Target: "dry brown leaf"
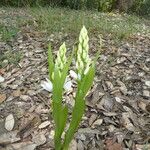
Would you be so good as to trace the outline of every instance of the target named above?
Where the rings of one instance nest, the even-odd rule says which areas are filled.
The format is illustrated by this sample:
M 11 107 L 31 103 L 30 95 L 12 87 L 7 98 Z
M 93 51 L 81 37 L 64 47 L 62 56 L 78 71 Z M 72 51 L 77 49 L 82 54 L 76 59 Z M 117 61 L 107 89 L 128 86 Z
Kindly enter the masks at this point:
M 41 122 L 41 121 L 38 115 L 35 115 L 31 113 L 26 114 L 26 115 L 25 119 L 24 117 L 21 123 L 20 128 L 18 134 L 19 135 L 22 137 L 25 133 L 31 130 Z M 27 120 L 26 118 L 27 116 Z
M 105 141 L 106 145 L 105 150 L 123 150 L 123 148 L 121 144 L 115 142 L 111 139 L 108 139 Z
M 72 140 L 69 146 L 69 149 L 67 150 L 77 150 L 77 142 L 74 140 Z
M 96 128 L 96 127 L 101 125 L 103 121 L 103 119 L 98 119 L 92 124 L 92 128 Z
M 81 140 L 78 140 L 77 149 L 80 150 L 84 150 L 84 146 Z
M 6 94 L 0 94 L 0 104 L 5 101 L 7 97 L 6 98 Z
M 135 128 L 131 122 L 129 118 L 130 118 L 128 113 L 122 113 L 122 116 L 123 126 L 129 130 L 130 131 L 134 131 L 135 129 Z
M 96 119 L 98 115 L 94 113 L 94 115 L 93 113 L 89 119 L 89 125 L 91 126 Z
M 142 102 L 144 101 L 140 101 L 139 100 L 138 105 L 143 111 L 146 111 L 146 103 Z
M 36 150 L 34 149 L 38 146 L 34 143 L 32 142 L 27 142 L 29 141 L 25 142 L 24 142 L 12 144 L 11 143 L 10 148 L 13 148 L 8 150 Z M 8 146 L 9 148 L 9 145 Z

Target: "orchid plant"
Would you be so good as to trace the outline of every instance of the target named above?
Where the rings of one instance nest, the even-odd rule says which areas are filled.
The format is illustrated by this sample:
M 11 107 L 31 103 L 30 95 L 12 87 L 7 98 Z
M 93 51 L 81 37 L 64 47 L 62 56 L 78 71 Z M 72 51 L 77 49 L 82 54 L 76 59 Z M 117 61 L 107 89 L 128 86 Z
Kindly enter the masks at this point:
M 63 95 L 64 90 L 69 90 L 72 85 L 71 81 L 66 81 L 66 80 L 69 70 L 74 55 L 74 51 L 72 54 L 67 60 L 66 55 L 66 47 L 65 42 L 61 45 L 56 58 L 55 63 L 54 62 L 51 48 L 49 45 L 48 53 L 49 75 L 50 80 L 47 79 L 47 83 L 46 81 L 41 84 L 42 87 L 52 93 L 53 118 L 55 123 L 55 133 L 54 137 L 55 147 L 56 150 L 68 150 L 69 146 L 70 143 L 73 138 L 75 132 L 76 132 L 85 110 L 85 98 L 87 93 L 92 85 L 94 79 L 95 71 L 95 63 L 99 55 L 99 51 L 97 54 L 95 58 L 96 59 L 92 61 L 89 57 L 88 50 L 89 52 L 89 43 L 88 45 L 89 39 L 87 30 L 84 25 L 80 32 L 79 39 L 79 43 L 77 47 L 76 54 L 76 71 L 70 70 L 70 75 L 76 80 L 77 84 L 77 88 L 75 98 L 74 97 L 75 103 L 72 112 L 72 117 L 70 122 L 69 127 L 65 133 L 65 136 L 63 142 L 62 139 L 62 134 L 65 130 L 65 129 L 67 122 L 68 114 L 68 110 L 67 106 L 62 103 Z

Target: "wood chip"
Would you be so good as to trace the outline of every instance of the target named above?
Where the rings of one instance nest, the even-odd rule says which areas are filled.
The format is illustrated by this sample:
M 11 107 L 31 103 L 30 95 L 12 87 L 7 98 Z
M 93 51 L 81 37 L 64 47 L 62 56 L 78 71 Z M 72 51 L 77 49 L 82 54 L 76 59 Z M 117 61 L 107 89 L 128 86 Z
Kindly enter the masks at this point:
M 46 121 L 44 122 L 39 125 L 39 129 L 42 129 L 50 125 L 50 121 Z

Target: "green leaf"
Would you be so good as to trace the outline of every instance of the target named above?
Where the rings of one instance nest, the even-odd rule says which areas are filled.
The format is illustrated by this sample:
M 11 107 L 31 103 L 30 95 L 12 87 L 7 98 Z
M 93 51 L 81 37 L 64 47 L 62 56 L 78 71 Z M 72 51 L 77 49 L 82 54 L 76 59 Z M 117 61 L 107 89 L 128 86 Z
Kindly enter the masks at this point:
M 60 148 L 61 150 L 61 136 L 63 132 L 66 125 L 68 113 L 68 108 L 66 106 L 62 106 L 62 98 L 64 82 L 65 82 L 66 78 L 70 65 L 72 61 L 73 53 L 72 54 L 69 59 L 65 67 L 61 73 L 61 77 L 59 74 L 59 70 L 55 65 L 54 72 L 53 89 L 53 93 L 52 97 L 53 103 L 53 115 L 55 123 L 55 138 L 54 136 L 55 144 L 55 149 L 59 150 Z
M 51 49 L 51 45 L 49 43 L 48 50 L 48 67 L 50 80 L 52 81 L 52 74 L 54 70 L 54 66 L 53 57 Z
M 67 130 L 64 142 L 63 147 L 64 150 L 68 149 L 69 144 L 73 138 L 74 134 L 76 131 L 78 127 L 84 113 L 85 107 L 85 102 L 84 97 L 85 97 L 93 82 L 95 73 L 95 69 L 94 66 L 91 66 L 88 72 L 81 81 L 82 82 L 79 82 L 77 91 L 75 101 L 75 105 L 73 109 L 72 115 L 72 119 L 68 130 Z
M 60 103 L 62 99 L 63 89 L 63 83 L 61 78 L 59 74 L 59 71 L 57 67 L 55 67 L 54 72 L 53 88 L 53 94 L 52 92 L 53 96 L 52 94 L 52 100 L 56 102 Z
M 55 124 L 55 133 L 54 137 L 55 147 L 57 150 L 60 150 L 61 146 L 61 136 L 60 132 L 61 133 L 60 128 L 61 124 L 60 126 L 61 122 L 60 124 L 60 116 L 61 118 L 60 114 L 62 113 L 61 110 L 61 106 L 62 108 L 61 104 L 54 101 L 53 102 L 53 116 Z
M 68 113 L 68 109 L 67 106 L 64 106 L 62 109 L 60 120 L 60 126 L 61 124 L 60 129 L 60 134 L 61 136 L 63 132 L 66 125 Z
M 80 97 L 83 99 L 86 95 L 88 91 L 92 85 L 94 78 L 95 74 L 95 70 L 94 66 L 91 66 L 88 72 L 83 78 L 79 85 L 77 94 L 77 98 L 79 94 L 79 98 Z
M 79 101 L 79 99 L 75 101 L 75 105 L 73 109 L 72 116 L 72 118 L 69 128 L 66 133 L 64 142 L 63 147 L 64 150 L 67 150 L 69 145 L 69 144 L 73 138 L 74 134 L 76 131 L 78 127 L 84 113 L 85 107 L 85 101 L 84 99 L 80 99 Z
M 53 113 L 54 113 L 55 129 L 55 137 L 54 135 L 55 147 L 56 149 L 60 150 L 62 146 L 61 141 L 61 136 L 63 132 L 66 125 L 68 113 L 68 108 L 66 106 L 62 107 L 62 106 L 55 102 L 52 104 L 54 104 L 53 107 L 55 108 Z
M 63 85 L 66 79 L 67 74 L 72 61 L 74 53 L 74 49 L 71 55 L 68 60 L 68 61 L 65 66 L 62 72 L 62 76 L 61 79 L 63 83 Z

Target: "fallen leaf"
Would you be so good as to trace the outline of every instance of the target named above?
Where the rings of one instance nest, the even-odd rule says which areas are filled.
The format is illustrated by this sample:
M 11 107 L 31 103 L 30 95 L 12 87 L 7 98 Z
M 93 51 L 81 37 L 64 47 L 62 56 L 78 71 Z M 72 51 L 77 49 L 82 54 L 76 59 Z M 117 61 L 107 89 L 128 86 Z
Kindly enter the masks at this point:
M 105 149 L 108 150 L 123 150 L 123 148 L 121 144 L 115 142 L 111 139 L 108 139 L 105 141 L 106 145 Z
M 120 87 L 119 88 L 121 92 L 125 95 L 126 95 L 128 91 L 126 85 L 122 82 L 118 80 L 117 81 L 117 82 Z
M 145 81 L 145 85 L 149 87 L 150 87 L 150 81 Z
M 46 138 L 44 134 L 42 133 L 40 133 L 32 137 L 32 141 L 38 146 L 42 145 L 46 142 Z
M 0 83 L 4 82 L 5 80 L 5 78 L 0 75 Z
M 6 117 L 5 122 L 5 126 L 6 130 L 11 131 L 14 127 L 15 122 L 13 114 L 10 114 Z
M 89 119 L 89 125 L 91 126 L 96 119 L 98 115 L 94 113 L 94 115 L 93 113 Z
M 146 103 L 142 102 L 144 101 L 140 101 L 139 100 L 138 105 L 143 111 L 146 111 Z
M 30 131 L 36 126 L 40 124 L 41 120 L 40 120 L 39 116 L 32 113 L 28 113 L 28 115 L 27 113 L 23 119 L 22 119 L 18 134 L 18 136 L 19 134 L 22 138 L 26 132 L 26 136 L 30 135 Z
M 77 145 L 77 149 L 80 150 L 84 150 L 84 146 L 82 141 L 80 140 L 79 140 Z
M 0 71 L 0 75 L 4 75 L 5 71 L 5 69 L 1 68 Z
M 94 128 L 101 125 L 103 121 L 103 119 L 98 119 L 92 124 L 92 128 Z
M 123 126 L 129 130 L 130 131 L 134 131 L 135 129 L 135 128 L 131 122 L 129 118 L 129 114 L 127 113 L 122 113 L 122 116 Z
M 77 142 L 74 140 L 72 140 L 69 146 L 69 150 L 77 150 Z
M 39 126 L 39 129 L 42 129 L 50 125 L 50 121 L 44 121 L 46 122 L 42 122 Z
M 18 136 L 17 135 L 17 131 L 12 131 L 2 134 L 0 134 L 0 145 L 5 145 L 19 141 L 20 141 L 20 137 Z
M 143 96 L 148 97 L 150 97 L 150 92 L 147 90 L 143 90 Z
M 34 149 L 38 146 L 34 143 L 32 142 L 27 142 L 29 141 L 25 142 L 24 142 L 12 144 L 11 143 L 10 147 L 13 148 L 8 150 L 36 150 Z M 9 145 L 7 146 L 9 147 Z
M 30 96 L 26 95 L 21 95 L 20 98 L 21 99 L 24 101 L 31 101 L 32 100 Z
M 0 104 L 5 101 L 7 97 L 6 98 L 6 94 L 0 94 Z
M 137 144 L 135 146 L 136 150 L 149 150 L 150 148 L 150 144 L 141 145 Z
M 150 103 L 148 104 L 147 104 L 146 108 L 147 112 L 149 112 L 150 114 Z

